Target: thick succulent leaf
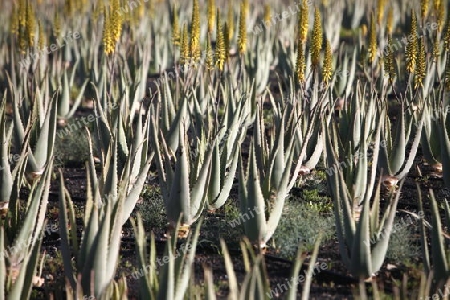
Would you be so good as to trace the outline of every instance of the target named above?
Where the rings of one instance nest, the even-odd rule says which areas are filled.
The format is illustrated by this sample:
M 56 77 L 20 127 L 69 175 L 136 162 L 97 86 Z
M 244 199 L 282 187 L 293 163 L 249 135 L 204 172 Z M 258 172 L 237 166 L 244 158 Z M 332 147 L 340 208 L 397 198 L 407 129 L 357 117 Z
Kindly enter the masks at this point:
M 149 171 L 154 153 L 152 152 L 151 156 L 148 159 L 145 166 L 142 168 L 141 172 L 136 179 L 136 181 L 126 197 L 123 209 L 124 211 L 122 217 L 122 224 L 125 224 L 132 212 L 137 202 L 138 201 L 144 185 L 147 178 L 148 171 Z
M 185 122 L 184 126 L 187 126 L 187 119 L 188 121 L 187 114 L 187 99 L 188 98 L 184 97 L 181 101 L 181 106 L 177 112 L 176 116 L 175 117 L 171 123 L 171 126 L 166 136 L 167 136 L 168 146 L 172 151 L 179 148 L 179 144 L 181 139 L 180 134 L 184 134 L 184 130 L 182 130 L 182 122 Z
M 226 201 L 229 197 L 230 192 L 232 188 L 237 169 L 238 169 L 238 164 L 240 149 L 239 143 L 237 143 L 234 152 L 229 171 L 227 175 L 224 179 L 221 187 L 220 193 L 215 199 L 214 197 L 213 203 L 210 204 L 210 208 L 214 208 L 216 209 L 221 207 Z
M 63 258 L 65 279 L 69 281 L 69 283 L 73 290 L 77 289 L 76 288 L 76 279 L 73 273 L 73 270 L 71 258 L 71 254 L 69 240 L 69 234 L 67 212 L 66 203 L 72 200 L 69 198 L 66 200 L 67 191 L 65 187 L 63 174 L 60 169 L 59 200 L 59 218 L 61 241 L 61 253 Z
M 430 200 L 432 212 L 432 233 L 431 237 L 432 245 L 433 269 L 433 279 L 439 282 L 448 278 L 448 264 L 446 255 L 445 246 L 444 240 L 442 232 L 442 226 L 439 212 L 434 194 L 432 190 L 430 190 Z
M 411 149 L 407 159 L 402 170 L 397 174 L 396 175 L 397 178 L 402 179 L 408 174 L 410 169 L 412 166 L 417 153 L 418 148 L 420 141 L 423 126 L 424 122 L 424 114 L 422 113 L 421 119 L 418 127 L 416 133 L 416 135 L 412 143 Z
M 237 279 L 236 274 L 234 271 L 233 264 L 228 250 L 225 242 L 222 238 L 220 241 L 223 254 L 224 258 L 225 267 L 227 274 L 228 278 L 229 292 L 228 300 L 237 300 L 238 298 L 239 291 Z
M 77 269 L 80 274 L 81 272 L 81 285 L 84 291 L 89 291 L 89 296 L 91 293 L 91 288 L 90 290 L 91 282 L 91 272 L 94 268 L 94 256 L 95 252 L 93 250 L 98 242 L 97 239 L 97 234 L 99 226 L 99 215 L 98 206 L 94 203 L 88 219 L 85 221 L 87 225 L 86 226 L 81 243 L 80 250 L 80 256 L 77 261 Z
M 370 204 L 368 200 L 363 204 L 363 208 L 361 213 L 359 222 L 357 224 L 352 246 L 351 251 L 352 256 L 351 257 L 352 266 L 351 271 L 354 276 L 358 278 L 360 277 L 367 278 L 372 275 L 373 270 L 372 267 L 371 253 L 370 238 Z
M 12 128 L 10 125 L 8 130 L 6 127 L 6 122 L 5 118 L 4 103 L 0 110 L 0 173 L 0 203 L 5 201 L 9 201 L 12 193 L 13 185 L 13 179 L 9 163 L 10 158 L 9 155 L 9 143 L 11 139 Z
M 170 192 L 169 201 L 166 205 L 167 214 L 169 221 L 176 223 L 180 217 L 180 213 L 183 215 L 182 224 L 191 224 L 191 211 L 190 207 L 191 197 L 189 183 L 189 163 L 187 153 L 185 138 L 185 133 L 182 126 L 180 128 L 179 137 L 180 135 L 180 141 L 176 155 L 175 170 Z
M 399 171 L 405 160 L 406 154 L 406 149 L 407 137 L 405 133 L 406 128 L 405 119 L 405 113 L 404 107 L 404 103 L 402 102 L 402 114 L 401 112 L 395 128 L 396 135 L 392 150 L 392 153 L 390 157 L 390 163 L 392 172 L 396 173 Z
M 247 196 L 245 200 L 245 210 L 241 210 L 241 215 L 249 217 L 248 219 L 244 224 L 245 232 L 248 238 L 253 242 L 259 244 L 262 240 L 266 232 L 265 207 L 265 200 L 261 188 L 258 169 L 256 160 L 256 156 L 253 143 L 252 141 L 250 146 L 249 167 L 249 171 L 246 183 Z
M 316 240 L 314 249 L 310 259 L 308 270 L 306 274 L 306 279 L 304 283 L 304 287 L 302 293 L 302 300 L 306 300 L 310 299 L 309 295 L 310 293 L 310 289 L 313 276 L 315 272 L 315 267 L 319 251 L 320 243 L 322 238 L 320 234 L 319 235 Z
M 404 182 L 404 178 L 400 182 L 399 189 L 396 194 L 395 198 L 390 200 L 390 203 L 386 209 L 383 218 L 386 218 L 386 221 L 382 223 L 384 225 L 383 232 L 379 239 L 372 248 L 372 272 L 378 272 L 382 265 L 385 259 L 386 254 L 388 247 L 389 240 L 391 235 L 397 206 L 400 196 L 400 192 Z
M 213 151 L 213 155 L 211 164 L 210 175 L 210 180 L 208 188 L 208 193 L 209 205 L 214 205 L 215 201 L 219 195 L 221 190 L 221 161 L 220 157 L 219 144 L 216 142 L 214 147 L 212 151 Z M 225 170 L 223 170 L 223 173 L 225 173 Z
M 106 258 L 103 253 L 102 259 L 106 259 L 106 272 L 105 285 L 114 280 L 115 275 L 119 259 L 119 254 L 121 242 L 122 230 L 123 209 L 124 203 L 124 198 L 121 196 L 115 206 L 114 204 L 113 211 L 111 216 L 112 222 L 112 228 L 106 232 L 108 236 L 107 243 L 107 247 Z M 125 193 L 125 187 L 121 187 L 121 194 Z
M 426 275 L 428 276 L 430 272 L 430 263 L 429 250 L 427 238 L 427 232 L 425 228 L 425 221 L 423 217 L 420 218 L 420 223 L 419 227 L 420 231 L 421 251 L 422 255 L 424 270 Z M 418 200 L 419 212 L 424 212 L 423 206 L 422 195 L 420 187 L 418 183 L 416 183 L 416 187 L 418 194 Z

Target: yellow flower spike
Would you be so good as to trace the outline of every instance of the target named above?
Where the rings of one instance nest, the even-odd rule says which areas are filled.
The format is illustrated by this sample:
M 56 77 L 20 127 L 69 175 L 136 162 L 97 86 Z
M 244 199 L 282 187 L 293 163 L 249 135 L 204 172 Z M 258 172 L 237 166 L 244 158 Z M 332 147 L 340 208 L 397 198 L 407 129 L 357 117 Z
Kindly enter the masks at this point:
M 245 15 L 246 16 L 248 16 L 249 12 L 249 1 L 247 0 L 243 0 Z
M 233 38 L 234 34 L 234 20 L 233 7 L 231 1 L 230 1 L 228 9 L 228 15 L 227 20 L 229 35 L 229 40 L 230 42 Z
M 418 46 L 419 50 L 417 59 L 417 63 L 415 75 L 415 88 L 422 87 L 423 85 L 423 79 L 425 78 L 426 74 L 426 59 L 425 42 L 423 39 L 419 39 L 418 43 L 420 44 Z
M 39 49 L 44 49 L 46 42 L 46 38 L 44 29 L 42 24 L 39 20 L 38 24 L 39 34 L 38 46 L 39 44 Z
M 155 6 L 152 0 L 149 0 L 147 3 L 148 16 L 151 18 L 154 17 L 154 8 Z
M 180 64 L 184 64 L 188 62 L 189 58 L 189 49 L 188 36 L 188 32 L 187 25 L 185 24 L 181 35 L 181 39 L 180 60 Z
M 428 15 L 429 7 L 429 0 L 421 0 L 420 7 L 421 5 L 421 18 L 422 24 L 425 24 L 425 21 Z
M 215 23 L 215 7 L 214 0 L 208 0 L 207 10 L 208 22 L 208 32 L 211 33 L 213 31 Z
M 309 13 L 308 6 L 306 2 L 306 0 L 303 0 L 302 7 L 301 5 L 298 23 L 298 40 L 303 43 L 305 43 L 307 38 L 308 29 L 309 21 Z
M 213 55 L 212 51 L 210 35 L 208 35 L 207 40 L 206 57 L 205 63 L 208 70 L 212 70 L 214 67 Z
M 223 28 L 224 45 L 225 55 L 225 61 L 227 61 L 229 57 L 230 43 L 229 30 L 227 22 L 225 22 Z
M 178 12 L 176 6 L 177 5 L 175 5 L 172 12 L 173 16 L 172 17 L 172 41 L 173 45 L 178 46 L 180 46 L 180 34 L 179 21 Z
M 440 9 L 441 5 L 443 2 L 442 0 L 433 0 L 433 9 L 434 7 L 435 11 L 438 11 Z
M 104 51 L 106 55 L 113 53 L 114 49 L 113 45 L 111 27 L 111 21 L 109 15 L 108 16 L 105 9 L 104 16 L 103 36 Z
M 121 35 L 122 29 L 122 17 L 120 11 L 120 5 L 119 0 L 113 0 L 112 5 L 112 10 L 110 13 L 112 20 L 112 22 L 110 22 L 112 37 L 114 45 L 119 41 Z
M 11 33 L 17 37 L 19 33 L 19 9 L 15 4 L 12 9 L 12 15 L 10 21 L 10 27 Z
M 317 67 L 319 65 L 320 59 L 320 52 L 322 48 L 323 34 L 321 21 L 321 17 L 319 9 L 316 6 L 315 12 L 315 16 L 314 20 L 312 37 L 311 54 L 311 65 L 313 69 Z
M 385 71 L 386 73 L 389 77 L 389 81 L 391 84 L 394 80 L 396 76 L 395 62 L 394 53 L 394 47 L 391 34 L 390 36 L 389 34 L 388 41 L 388 52 L 385 61 Z
M 27 8 L 25 0 L 19 0 L 18 16 L 19 18 L 19 28 L 22 28 L 26 26 L 26 12 Z
M 325 55 L 324 54 L 323 68 L 323 80 L 326 84 L 327 83 L 330 81 L 332 74 L 332 56 L 331 45 L 329 41 L 330 40 L 326 40 Z
M 26 19 L 26 27 L 27 39 L 27 43 L 28 47 L 34 47 L 35 29 L 36 28 L 35 23 L 36 23 L 35 18 L 34 12 L 30 2 L 27 2 Z
M 246 18 L 245 7 L 245 3 L 244 1 L 241 5 L 240 13 L 239 26 L 239 30 L 238 43 L 239 53 L 243 54 L 245 52 L 246 48 L 247 37 L 246 26 Z
M 61 32 L 61 23 L 59 15 L 58 10 L 55 10 L 55 14 L 53 28 L 53 35 L 58 38 Z
M 139 5 L 137 10 L 136 11 L 136 18 L 134 19 L 139 20 L 141 20 L 142 19 L 144 15 L 145 9 L 144 5 Z
M 392 35 L 393 31 L 393 8 L 394 7 L 390 6 L 387 17 L 386 26 L 388 34 L 388 35 Z
M 299 44 L 297 54 L 296 68 L 296 72 L 299 83 L 304 83 L 305 81 L 305 69 L 306 65 L 305 60 L 305 55 L 303 50 L 303 46 L 300 42 Z
M 73 2 L 75 1 L 71 0 L 65 0 L 64 11 L 65 15 L 70 16 L 72 15 L 75 10 L 74 4 Z
M 200 58 L 200 14 L 199 9 L 198 0 L 194 0 L 193 2 L 192 15 L 191 34 L 190 53 L 192 58 L 194 62 L 197 62 Z
M 406 70 L 409 74 L 413 73 L 416 65 L 418 47 L 417 34 L 417 18 L 413 10 L 412 12 L 412 17 L 410 31 L 408 38 L 409 43 L 407 44 L 405 53 L 406 59 Z
M 444 21 L 446 9 L 446 4 L 445 2 L 441 2 L 440 4 L 439 2 L 439 7 L 436 9 L 437 13 L 436 12 L 437 18 L 437 22 L 438 26 L 437 30 L 441 33 L 444 28 Z
M 266 23 L 270 23 L 271 21 L 271 9 L 269 4 L 265 4 L 264 7 L 264 22 Z
M 224 64 L 227 57 L 226 52 L 226 47 L 224 33 L 223 29 L 220 23 L 220 18 L 219 9 L 217 9 L 216 30 L 217 35 L 216 36 L 216 55 L 215 53 L 216 61 L 216 65 L 218 66 L 219 70 L 223 70 Z
M 381 25 L 384 16 L 386 0 L 378 0 L 377 11 L 377 24 L 380 25 Z
M 375 16 L 372 14 L 370 29 L 369 39 L 368 60 L 370 64 L 373 64 L 375 62 L 377 49 L 377 42 L 376 29 Z

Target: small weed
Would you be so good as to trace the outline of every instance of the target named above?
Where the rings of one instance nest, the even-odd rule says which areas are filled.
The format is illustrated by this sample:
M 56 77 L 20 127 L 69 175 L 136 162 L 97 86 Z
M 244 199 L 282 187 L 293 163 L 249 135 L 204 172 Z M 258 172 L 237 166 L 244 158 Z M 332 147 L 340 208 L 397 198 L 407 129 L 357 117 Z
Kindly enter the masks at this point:
M 324 216 L 316 209 L 311 209 L 311 206 L 307 203 L 298 202 L 294 199 L 290 199 L 285 205 L 282 217 L 273 238 L 276 245 L 276 249 L 280 254 L 280 255 L 289 259 L 293 259 L 297 251 L 299 243 L 308 251 L 314 249 L 314 244 L 319 233 L 323 234 L 322 242 L 325 242 L 331 238 L 335 233 L 334 224 L 334 215 Z
M 167 221 L 163 199 L 160 191 L 159 187 L 148 185 L 146 185 L 143 190 L 141 196 L 143 199 L 142 203 L 137 204 L 136 209 L 141 215 L 143 220 L 144 226 L 151 228 L 151 229 L 156 228 L 158 229 L 165 228 Z
M 317 189 L 311 190 L 306 190 L 306 189 L 302 191 L 302 197 L 303 201 L 307 203 L 310 207 L 320 213 L 331 213 L 333 209 L 333 204 L 330 198 L 326 197 L 320 196 Z

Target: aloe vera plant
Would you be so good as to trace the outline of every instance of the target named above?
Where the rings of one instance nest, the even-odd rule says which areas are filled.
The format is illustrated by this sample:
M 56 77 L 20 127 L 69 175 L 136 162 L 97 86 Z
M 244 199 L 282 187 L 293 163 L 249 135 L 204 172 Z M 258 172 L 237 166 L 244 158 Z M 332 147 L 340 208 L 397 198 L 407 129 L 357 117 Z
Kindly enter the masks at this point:
M 114 278 L 119 260 L 119 253 L 121 238 L 122 220 L 124 197 L 119 198 L 117 202 L 109 201 L 100 208 L 98 204 L 98 197 L 102 196 L 98 189 L 98 185 L 89 179 L 92 171 L 88 171 L 88 192 L 85 213 L 85 231 L 78 249 L 78 244 L 74 208 L 70 195 L 66 189 L 62 172 L 60 172 L 59 195 L 60 212 L 59 217 L 61 226 L 60 230 L 62 242 L 61 248 L 64 266 L 64 271 L 67 282 L 68 299 L 82 299 L 86 296 L 92 296 L 96 299 L 122 299 L 126 294 L 126 286 L 124 279 L 118 282 L 114 281 Z M 76 263 L 76 272 L 74 271 L 71 258 L 74 254 Z M 93 166 L 92 161 L 86 167 L 92 170 Z
M 204 192 L 208 184 L 208 172 L 210 167 L 212 156 L 212 150 L 205 154 L 206 148 L 204 144 L 201 148 L 202 153 L 193 158 L 189 154 L 189 145 L 187 141 L 186 130 L 183 124 L 180 125 L 180 139 L 178 148 L 174 156 L 170 154 L 166 141 L 162 135 L 156 131 L 155 120 L 152 116 L 152 143 L 155 148 L 156 162 L 159 180 L 169 222 L 173 228 L 182 215 L 181 224 L 183 228 L 188 227 L 199 217 L 202 212 L 205 205 L 206 197 Z M 198 162 L 204 156 L 203 164 L 200 166 Z M 172 158 L 175 162 L 173 167 L 171 162 Z
M 354 277 L 368 278 L 378 271 L 384 262 L 395 216 L 396 208 L 400 195 L 399 190 L 391 199 L 380 220 L 380 187 L 381 181 L 379 181 L 375 191 L 376 173 L 376 167 L 379 155 L 381 124 L 378 124 L 376 129 L 372 162 L 369 181 L 362 181 L 361 177 L 354 177 L 349 183 L 344 175 L 345 171 L 337 167 L 336 174 L 327 174 L 327 181 L 334 205 L 334 210 L 339 247 L 342 260 Z M 336 130 L 333 126 L 330 130 L 326 129 L 326 168 L 339 165 L 339 160 L 335 148 L 338 141 Z M 364 165 L 363 172 L 367 172 L 368 158 L 366 137 L 361 136 L 360 154 L 355 167 L 356 171 Z M 399 188 L 400 190 L 405 179 L 401 179 Z M 366 123 L 366 129 L 372 125 Z
M 17 299 L 29 299 L 33 284 L 38 284 L 40 280 L 36 275 L 36 269 L 39 263 L 39 257 L 41 245 L 44 233 L 45 221 L 45 214 L 48 201 L 49 192 L 53 163 L 51 158 L 47 166 L 46 166 L 42 177 L 33 183 L 28 199 L 29 204 L 23 218 L 17 217 L 18 199 L 18 190 L 13 193 L 15 199 L 11 200 L 14 204 L 14 208 L 10 207 L 13 213 L 0 223 L 0 249 L 2 249 L 0 256 L 0 299 L 6 299 L 5 297 Z
M 381 131 L 381 139 L 383 142 L 378 163 L 379 167 L 386 172 L 385 174 L 392 177 L 393 175 L 398 180 L 404 178 L 408 173 L 416 156 L 422 132 L 423 120 L 423 114 L 417 129 L 415 131 L 415 138 L 410 137 L 415 117 L 414 119 L 412 108 L 407 109 L 403 100 L 401 104 L 402 109 L 394 129 L 391 127 L 391 123 L 387 115 L 387 108 L 383 109 L 379 114 L 381 115 L 380 122 L 385 124 L 383 125 Z M 406 158 L 406 146 L 411 140 L 413 147 L 412 145 L 408 158 Z M 395 139 L 393 139 L 391 135 L 395 133 Z
M 345 108 L 339 112 L 338 126 L 336 129 L 336 136 L 331 135 L 334 142 L 332 145 L 337 157 L 336 164 L 332 164 L 327 167 L 327 174 L 332 176 L 334 172 L 338 172 L 342 167 L 343 177 L 349 187 L 353 185 L 355 187 L 349 190 L 352 198 L 361 202 L 365 199 L 365 195 L 367 191 L 368 177 L 368 160 L 367 153 L 369 148 L 369 144 L 373 137 L 373 131 L 375 127 L 376 106 L 374 101 L 365 100 L 366 87 L 362 87 L 362 83 L 358 83 L 356 91 L 348 101 L 351 104 L 343 107 Z M 343 163 L 339 160 L 345 160 Z
M 280 220 L 284 203 L 297 179 L 306 153 L 306 149 L 313 133 L 315 123 L 322 112 L 318 106 L 311 112 L 311 126 L 304 136 L 302 147 L 299 152 L 295 152 L 295 139 L 290 137 L 294 135 L 298 125 L 294 125 L 286 129 L 287 118 L 291 118 L 293 111 L 286 110 L 281 114 L 274 114 L 274 127 L 271 135 L 270 142 L 265 133 L 261 107 L 257 109 L 253 132 L 253 138 L 250 144 L 249 157 L 246 169 L 240 157 L 239 191 L 240 209 L 242 216 L 247 216 L 244 226 L 246 236 L 258 247 L 264 248 L 267 242 L 272 236 Z
M 208 208 L 212 210 L 220 208 L 225 202 L 229 196 L 233 183 L 237 169 L 240 150 L 240 146 L 244 138 L 247 129 L 246 122 L 250 114 L 247 103 L 250 97 L 244 97 L 239 101 L 234 100 L 231 91 L 223 89 L 223 93 L 228 100 L 226 104 L 224 117 L 220 124 L 220 128 L 217 134 L 217 139 L 215 144 L 211 145 L 209 151 L 213 151 L 210 173 L 210 179 L 208 187 Z
M 28 158 L 26 172 L 29 180 L 33 180 L 38 177 L 43 173 L 45 166 L 53 155 L 56 132 L 57 103 L 53 98 L 49 104 L 46 111 L 39 111 L 39 106 L 35 105 L 28 119 L 23 120 L 19 110 L 19 103 L 15 100 L 13 104 L 14 143 L 15 149 L 20 149 L 27 148 Z
M 145 125 L 142 124 L 142 117 L 139 113 L 135 132 L 129 149 L 126 145 L 125 139 L 120 131 L 121 125 L 120 120 L 113 131 L 114 136 L 110 137 L 109 144 L 107 150 L 104 154 L 105 163 L 102 169 L 102 175 L 98 180 L 95 171 L 91 135 L 87 129 L 87 133 L 89 142 L 91 170 L 90 171 L 90 177 L 100 191 L 93 191 L 93 196 L 99 193 L 106 196 L 96 200 L 98 204 L 108 202 L 115 203 L 119 201 L 124 201 L 124 205 L 121 224 L 125 223 L 131 214 L 138 200 L 146 180 L 154 154 L 154 152 L 148 153 L 148 140 L 146 137 L 149 123 L 147 118 Z M 121 145 L 120 141 L 124 141 L 125 145 Z M 119 113 L 118 120 L 121 118 Z M 123 151 L 126 151 L 126 156 Z

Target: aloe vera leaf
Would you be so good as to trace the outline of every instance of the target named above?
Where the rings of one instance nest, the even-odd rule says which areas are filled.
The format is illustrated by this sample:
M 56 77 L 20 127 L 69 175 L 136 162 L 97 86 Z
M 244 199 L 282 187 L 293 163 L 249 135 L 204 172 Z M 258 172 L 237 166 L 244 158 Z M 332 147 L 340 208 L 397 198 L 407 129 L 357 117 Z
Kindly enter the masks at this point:
M 258 174 L 255 150 L 254 146 L 252 141 L 250 147 L 249 166 L 248 177 L 246 181 L 246 187 L 248 195 L 246 201 L 246 210 L 241 212 L 241 214 L 247 214 L 253 210 L 256 212 L 253 212 L 254 216 L 247 221 L 245 223 L 246 234 L 251 241 L 259 243 L 262 239 L 263 235 L 266 231 L 265 208 L 265 200 L 261 190 L 260 181 Z
M 73 269 L 72 265 L 70 248 L 69 239 L 69 233 L 67 215 L 66 202 L 71 201 L 70 198 L 66 200 L 66 191 L 64 183 L 64 178 L 61 170 L 59 170 L 60 175 L 59 192 L 59 218 L 60 224 L 61 246 L 61 252 L 63 259 L 65 276 L 74 291 L 76 288 L 76 280 L 73 274 Z
M 228 198 L 231 190 L 238 165 L 238 161 L 240 149 L 239 143 L 237 143 L 234 152 L 229 171 L 223 182 L 220 193 L 214 200 L 213 204 L 209 206 L 213 208 L 220 208 L 225 202 Z
M 372 264 L 373 272 L 377 272 L 381 267 L 384 261 L 387 250 L 390 237 L 392 232 L 392 228 L 394 221 L 397 206 L 400 196 L 400 192 L 404 182 L 404 178 L 400 182 L 399 188 L 393 201 L 392 200 L 385 212 L 383 218 L 387 218 L 385 223 L 383 222 L 384 231 L 380 238 L 377 242 L 372 249 Z
M 181 213 L 183 216 L 182 224 L 190 224 L 192 218 L 190 213 L 191 211 L 190 207 L 191 197 L 189 183 L 189 163 L 186 151 L 185 132 L 181 126 L 179 134 L 180 138 L 180 142 L 176 154 L 175 170 L 170 192 L 170 200 L 166 207 L 169 221 L 176 222 L 180 217 Z

